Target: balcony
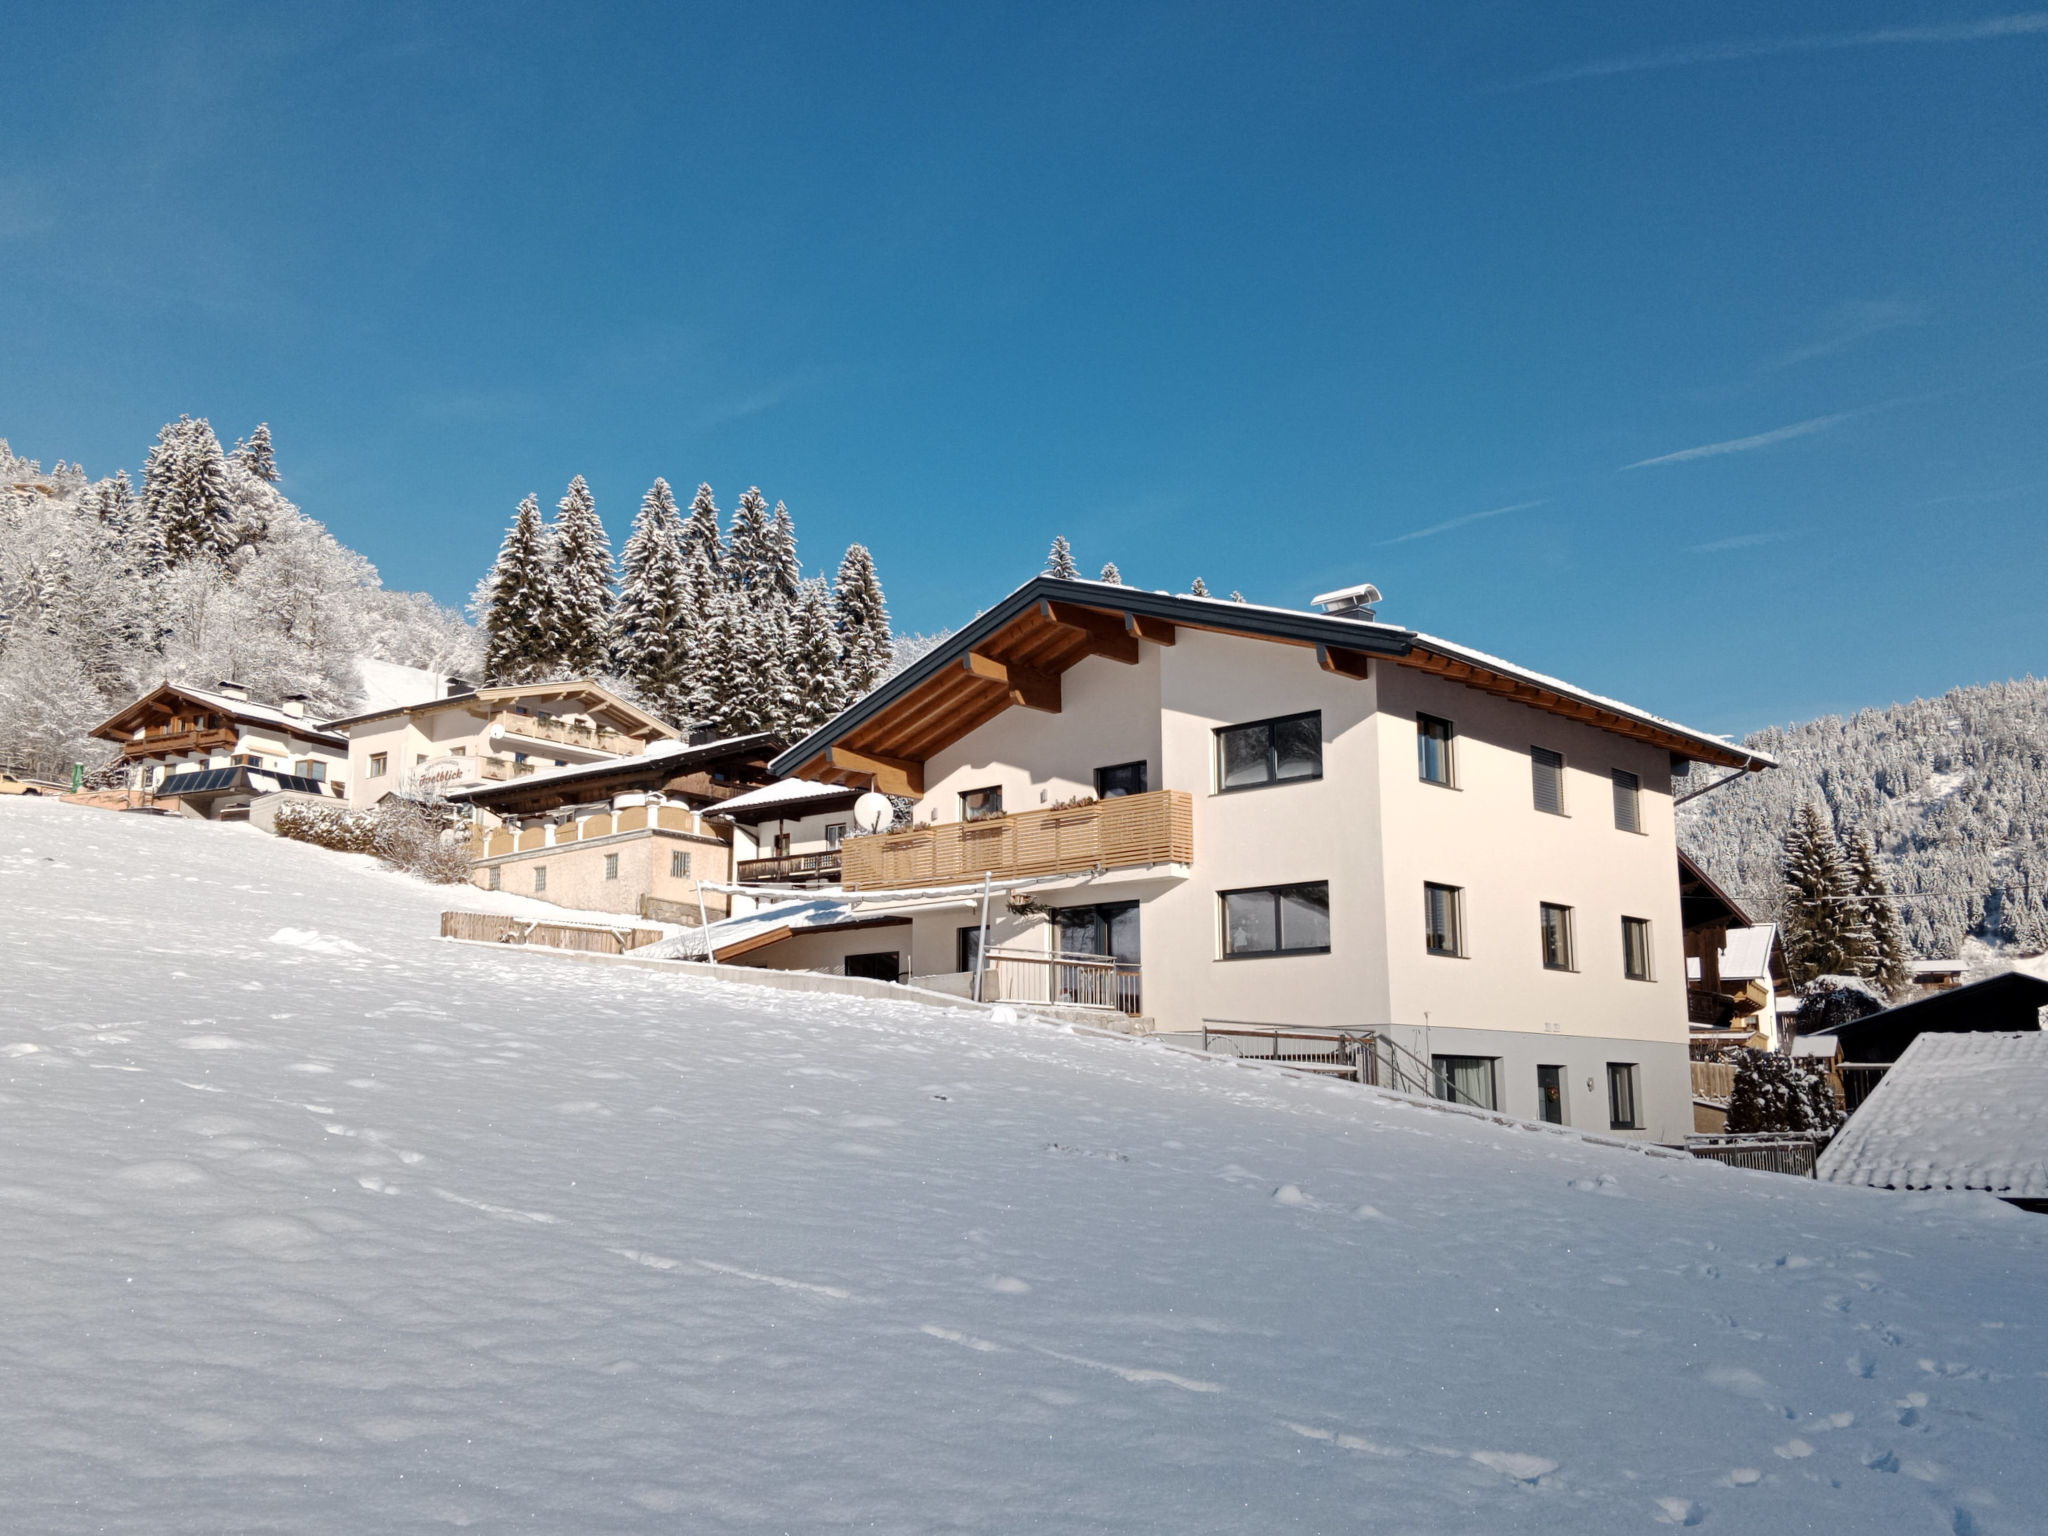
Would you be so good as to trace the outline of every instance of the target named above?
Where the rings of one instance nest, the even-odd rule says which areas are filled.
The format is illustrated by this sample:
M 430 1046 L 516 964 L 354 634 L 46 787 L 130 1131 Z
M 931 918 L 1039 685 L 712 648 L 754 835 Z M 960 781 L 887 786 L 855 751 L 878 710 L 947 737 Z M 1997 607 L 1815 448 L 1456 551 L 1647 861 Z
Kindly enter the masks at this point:
M 238 732 L 233 728 L 214 727 L 173 731 L 152 731 L 143 738 L 127 740 L 120 745 L 123 758 L 150 757 L 183 753 L 210 753 L 214 751 L 231 751 L 240 738 Z
M 739 861 L 737 867 L 738 882 L 779 882 L 793 880 L 830 882 L 839 880 L 842 872 L 841 852 L 835 849 L 817 853 L 793 854 Z
M 485 782 L 506 782 L 527 776 L 534 772 L 536 766 L 530 762 L 519 762 L 508 758 L 482 757 L 477 764 L 479 777 Z
M 1142 1014 L 1141 967 L 1106 956 L 1061 952 L 1052 953 L 991 947 L 981 996 L 983 1001 L 1013 1001 L 1072 1007 L 1137 1016 Z
M 646 744 L 637 738 L 606 729 L 571 723 L 561 720 L 501 711 L 493 716 L 490 723 L 493 731 L 526 739 L 608 756 L 638 756 Z
M 1192 796 L 1171 789 L 1079 805 L 1020 813 L 976 822 L 947 823 L 849 840 L 840 849 L 846 888 L 887 889 L 977 881 L 984 875 L 1006 878 L 1192 862 Z

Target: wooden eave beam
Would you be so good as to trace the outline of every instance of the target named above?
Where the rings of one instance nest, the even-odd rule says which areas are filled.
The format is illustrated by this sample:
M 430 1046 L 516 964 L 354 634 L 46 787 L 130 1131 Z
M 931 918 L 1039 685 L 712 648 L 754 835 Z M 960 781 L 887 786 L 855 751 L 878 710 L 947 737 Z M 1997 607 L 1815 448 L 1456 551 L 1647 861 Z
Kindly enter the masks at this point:
M 869 775 L 880 793 L 916 798 L 924 793 L 924 766 L 922 762 L 856 751 L 836 744 L 828 750 L 832 766 L 846 772 Z
M 1335 645 L 1318 644 L 1316 648 L 1318 664 L 1323 671 L 1356 680 L 1367 680 L 1370 675 L 1370 657 L 1365 653 Z
M 1165 646 L 1170 646 L 1176 643 L 1175 625 L 1168 620 L 1132 613 L 1125 613 L 1126 632 L 1139 639 Z
M 1024 707 L 1055 714 L 1061 711 L 1060 675 L 1017 664 L 1004 662 L 981 652 L 970 652 L 962 658 L 963 670 L 973 677 L 995 683 L 1006 691 L 1009 702 Z
M 714 962 L 722 962 L 729 957 L 737 957 L 772 945 L 792 937 L 792 930 L 785 925 L 714 948 L 713 953 Z
M 1120 617 L 1073 605 L 1046 600 L 1040 602 L 1040 611 L 1050 622 L 1069 630 L 1078 631 L 1088 639 L 1088 654 L 1098 655 L 1126 664 L 1137 664 L 1141 650 L 1137 637 L 1126 629 Z

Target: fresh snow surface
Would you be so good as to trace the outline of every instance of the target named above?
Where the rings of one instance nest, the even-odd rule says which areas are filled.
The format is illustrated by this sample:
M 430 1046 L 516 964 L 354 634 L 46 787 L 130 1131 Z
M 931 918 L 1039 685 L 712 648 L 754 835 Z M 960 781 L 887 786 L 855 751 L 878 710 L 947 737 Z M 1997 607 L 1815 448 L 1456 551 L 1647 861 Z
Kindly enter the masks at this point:
M 1836 1182 L 1896 1189 L 1974 1189 L 2025 1198 L 2048 1198 L 2048 1034 L 2035 1032 L 1923 1033 L 1914 1039 L 1824 1155 L 1819 1175 Z
M 2042 1532 L 2048 1504 L 2048 1322 L 2041 1310 L 2048 1224 L 1979 1195 L 1893 1195 L 1632 1152 L 1000 1014 L 750 989 L 674 970 L 443 943 L 432 936 L 447 892 L 239 827 L 0 801 L 0 1507 L 7 1532 L 1055 1532 L 1610 1532 L 1696 1524 L 1722 1532 Z

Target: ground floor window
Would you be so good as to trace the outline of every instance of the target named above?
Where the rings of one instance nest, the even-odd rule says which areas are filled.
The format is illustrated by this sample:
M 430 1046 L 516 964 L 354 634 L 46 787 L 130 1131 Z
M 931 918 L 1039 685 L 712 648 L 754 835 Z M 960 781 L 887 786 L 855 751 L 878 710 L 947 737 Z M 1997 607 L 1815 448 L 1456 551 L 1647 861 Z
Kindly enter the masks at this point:
M 604 859 L 604 878 L 608 881 L 616 881 L 619 877 L 619 855 L 615 853 L 607 853 Z
M 1610 1104 L 1611 1129 L 1640 1129 L 1638 1097 L 1638 1066 L 1632 1063 L 1609 1063 L 1607 1067 Z
M 493 865 L 489 870 L 488 881 L 488 888 L 494 891 L 501 889 L 502 881 L 502 867 Z
M 670 864 L 670 874 L 672 878 L 688 878 L 691 873 L 691 852 L 678 850 L 671 853 Z
M 1539 1114 L 1542 1121 L 1560 1125 L 1565 1123 L 1564 1104 L 1564 1068 L 1559 1065 L 1538 1065 L 1538 1087 Z
M 847 955 L 843 967 L 845 976 L 896 982 L 901 977 L 900 952 L 891 951 Z
M 537 865 L 534 869 L 534 890 L 536 894 L 543 893 L 547 890 L 547 868 L 543 865 Z
M 1435 1096 L 1447 1101 L 1490 1110 L 1496 1108 L 1495 1085 L 1495 1059 L 1475 1056 L 1433 1055 L 1432 1062 Z

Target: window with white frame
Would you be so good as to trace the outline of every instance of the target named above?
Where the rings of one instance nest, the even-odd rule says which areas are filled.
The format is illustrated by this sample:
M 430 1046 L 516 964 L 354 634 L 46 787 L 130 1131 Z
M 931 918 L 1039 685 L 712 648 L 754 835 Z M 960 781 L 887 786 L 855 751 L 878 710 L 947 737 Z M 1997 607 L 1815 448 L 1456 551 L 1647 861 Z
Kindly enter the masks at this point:
M 607 853 L 604 857 L 604 878 L 608 881 L 616 881 L 619 877 L 619 855 L 615 853 Z
M 544 893 L 547 889 L 547 866 L 538 864 L 534 869 L 534 890 L 536 894 Z
M 686 850 L 671 851 L 669 870 L 671 878 L 688 878 L 691 874 L 691 853 Z

